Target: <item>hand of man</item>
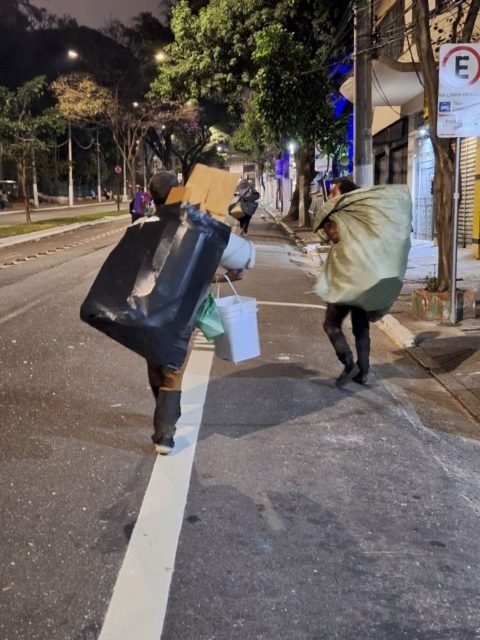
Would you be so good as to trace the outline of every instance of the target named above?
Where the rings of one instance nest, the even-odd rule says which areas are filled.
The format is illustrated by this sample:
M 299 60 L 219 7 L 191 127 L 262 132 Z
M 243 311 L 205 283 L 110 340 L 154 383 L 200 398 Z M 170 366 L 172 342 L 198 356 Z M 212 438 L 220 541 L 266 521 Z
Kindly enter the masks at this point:
M 229 281 L 237 281 L 243 278 L 243 271 L 242 269 L 238 269 L 236 270 L 231 270 L 227 271 L 225 275 L 231 280 Z
M 227 276 L 230 281 L 236 281 L 241 279 L 243 275 L 243 269 L 239 269 L 237 270 L 229 270 L 224 274 L 220 275 L 216 275 L 213 282 L 218 283 L 223 283 L 227 282 Z

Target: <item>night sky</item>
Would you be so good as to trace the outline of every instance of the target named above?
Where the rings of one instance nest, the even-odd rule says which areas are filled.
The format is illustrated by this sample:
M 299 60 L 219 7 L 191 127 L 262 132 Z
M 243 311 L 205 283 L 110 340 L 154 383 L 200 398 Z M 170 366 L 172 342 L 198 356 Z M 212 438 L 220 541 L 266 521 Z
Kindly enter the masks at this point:
M 112 19 L 117 19 L 125 23 L 129 21 L 131 17 L 138 14 L 143 11 L 151 11 L 157 18 L 161 19 L 164 14 L 162 10 L 163 0 L 33 0 L 32 4 L 45 8 L 50 12 L 59 15 L 68 14 L 77 19 L 79 24 L 97 28 L 103 26 Z

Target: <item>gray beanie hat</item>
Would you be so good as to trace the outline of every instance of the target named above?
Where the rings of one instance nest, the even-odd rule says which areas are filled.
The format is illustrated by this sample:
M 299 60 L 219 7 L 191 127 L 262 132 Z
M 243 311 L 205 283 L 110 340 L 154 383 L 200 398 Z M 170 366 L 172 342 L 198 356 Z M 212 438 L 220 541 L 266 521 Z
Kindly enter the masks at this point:
M 163 170 L 152 176 L 149 185 L 149 190 L 156 205 L 164 204 L 172 187 L 178 186 L 178 181 L 176 175 L 165 170 Z

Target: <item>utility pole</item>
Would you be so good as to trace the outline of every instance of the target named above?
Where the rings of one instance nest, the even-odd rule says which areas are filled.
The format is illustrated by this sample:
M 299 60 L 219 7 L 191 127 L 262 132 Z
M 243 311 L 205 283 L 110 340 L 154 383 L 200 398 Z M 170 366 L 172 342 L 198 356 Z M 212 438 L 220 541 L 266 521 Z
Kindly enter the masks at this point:
M 364 187 L 373 185 L 372 119 L 372 85 L 371 81 L 372 75 L 372 0 L 355 0 L 355 44 L 354 67 L 355 89 L 354 118 L 354 180 L 359 186 Z
M 97 127 L 96 136 L 96 144 L 97 166 L 97 200 L 100 204 L 102 201 L 101 175 L 100 151 L 99 134 Z
M 127 173 L 126 154 L 126 150 L 124 146 L 123 161 L 123 189 L 122 202 L 126 203 L 127 201 L 128 203 L 127 186 Z M 135 185 L 133 188 L 133 194 L 135 194 L 136 190 Z

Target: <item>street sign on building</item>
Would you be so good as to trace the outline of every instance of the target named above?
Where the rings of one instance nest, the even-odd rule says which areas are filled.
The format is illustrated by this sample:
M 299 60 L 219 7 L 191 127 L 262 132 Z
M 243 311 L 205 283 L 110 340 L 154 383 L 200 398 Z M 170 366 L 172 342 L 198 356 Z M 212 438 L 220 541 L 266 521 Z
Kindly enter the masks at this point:
M 480 136 L 480 43 L 456 43 L 454 44 L 445 44 L 440 47 L 439 66 L 439 88 L 437 133 L 439 137 L 452 137 L 456 138 Z

